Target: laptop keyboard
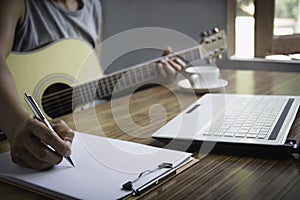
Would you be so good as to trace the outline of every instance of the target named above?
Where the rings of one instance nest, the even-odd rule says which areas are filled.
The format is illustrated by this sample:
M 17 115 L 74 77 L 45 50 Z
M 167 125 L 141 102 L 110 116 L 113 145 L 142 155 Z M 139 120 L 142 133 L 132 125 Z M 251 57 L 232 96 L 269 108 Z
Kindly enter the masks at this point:
M 259 139 L 261 140 L 264 139 L 275 140 L 277 136 L 285 118 L 292 104 L 294 99 L 290 99 L 277 97 L 256 96 L 249 98 L 238 98 L 231 110 L 219 115 L 215 120 L 207 125 L 200 133 L 205 136 L 228 137 Z

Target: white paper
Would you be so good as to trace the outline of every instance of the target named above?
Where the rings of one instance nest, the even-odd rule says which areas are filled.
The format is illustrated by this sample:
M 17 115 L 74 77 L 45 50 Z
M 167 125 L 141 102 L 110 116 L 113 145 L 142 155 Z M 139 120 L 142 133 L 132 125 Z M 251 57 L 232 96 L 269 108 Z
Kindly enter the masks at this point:
M 60 197 L 59 194 L 69 197 L 81 199 L 117 199 L 126 196 L 132 192 L 122 190 L 121 186 L 128 181 L 132 181 L 136 179 L 140 173 L 146 170 L 153 170 L 160 164 L 164 162 L 168 162 L 176 166 L 192 157 L 191 154 L 177 151 L 163 149 L 134 143 L 125 141 L 110 139 L 98 136 L 93 136 L 88 134 L 76 133 L 72 147 L 72 153 L 71 157 L 75 165 L 74 169 L 65 159 L 51 170 L 40 172 L 34 170 L 21 167 L 15 164 L 11 161 L 9 153 L 4 153 L 0 155 L 0 177 L 20 184 L 21 181 L 24 186 L 37 189 L 36 186 L 43 192 Z M 162 169 L 141 177 L 134 185 L 134 188 L 138 188 L 153 179 L 164 173 L 167 169 Z

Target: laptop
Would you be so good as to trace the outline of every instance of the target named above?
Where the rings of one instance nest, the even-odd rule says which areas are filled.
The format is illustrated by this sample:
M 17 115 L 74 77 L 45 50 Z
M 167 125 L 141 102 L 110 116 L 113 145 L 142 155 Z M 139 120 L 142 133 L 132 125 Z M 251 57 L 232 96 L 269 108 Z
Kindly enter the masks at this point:
M 290 141 L 287 139 L 289 131 L 296 116 L 299 106 L 300 101 L 298 96 L 253 95 L 221 94 L 215 94 L 206 94 L 187 108 L 152 135 L 153 138 L 164 142 L 177 141 L 185 141 L 202 142 L 206 141 L 219 143 L 238 144 L 247 144 L 280 146 L 285 144 Z

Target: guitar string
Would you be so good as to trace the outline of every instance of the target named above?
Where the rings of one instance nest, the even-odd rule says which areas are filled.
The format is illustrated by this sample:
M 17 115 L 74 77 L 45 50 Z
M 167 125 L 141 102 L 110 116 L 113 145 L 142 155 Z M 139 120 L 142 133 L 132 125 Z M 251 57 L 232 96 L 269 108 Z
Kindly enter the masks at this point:
M 99 95 L 103 97 L 109 96 L 113 92 L 114 88 L 118 82 L 121 78 L 123 79 L 128 78 L 127 82 L 143 83 L 136 81 L 130 81 L 133 77 L 137 80 L 145 75 L 145 72 L 149 73 L 154 72 L 149 70 L 149 65 L 153 65 L 155 63 L 149 63 L 149 64 L 136 68 L 130 69 L 126 71 L 117 73 L 110 76 L 99 79 L 88 83 L 94 87 L 92 88 L 98 88 L 91 94 L 95 94 L 95 91 Z M 75 88 L 70 88 L 66 89 L 47 95 L 43 98 L 43 104 L 44 110 L 48 109 L 52 110 L 51 107 L 55 106 L 56 108 L 57 104 L 56 101 L 63 102 L 68 100 L 71 94 L 75 102 L 75 105 L 80 103 L 81 105 L 82 101 L 76 102 L 79 99 L 83 100 L 86 103 L 93 101 L 96 98 L 88 98 L 91 96 L 90 87 L 87 87 L 87 84 L 84 84 L 73 87 Z M 188 56 L 189 60 L 194 60 L 195 56 L 197 60 L 200 59 L 200 54 L 198 51 L 194 52 L 196 49 L 192 50 L 192 51 L 179 54 L 176 56 L 187 57 L 183 59 L 186 60 Z M 156 70 L 153 77 L 151 74 L 148 79 L 144 80 L 144 82 L 158 75 Z M 128 88 L 133 85 L 125 86 L 124 89 Z M 83 86 L 83 90 L 80 89 L 81 86 Z M 76 93 L 72 95 L 75 90 Z M 141 72 L 137 72 L 138 69 Z M 186 55 L 188 53 L 191 55 Z M 76 92 L 76 90 L 79 91 L 80 92 Z M 87 98 L 86 95 L 81 94 L 87 94 Z M 87 102 L 84 100 L 88 100 Z M 59 108 L 62 109 L 62 107 Z
M 96 82 L 101 81 L 99 82 L 104 82 L 108 80 L 110 84 L 110 85 L 108 86 L 112 86 L 111 84 L 112 82 L 114 86 L 114 83 L 120 79 L 121 77 L 125 75 L 125 74 L 129 76 L 129 79 L 132 74 L 134 75 L 131 77 L 138 77 L 133 73 L 138 73 L 136 71 L 142 69 L 140 68 L 136 68 L 138 69 L 130 69 L 124 72 L 120 72 L 112 75 L 108 77 L 105 77 L 95 80 Z M 46 96 L 52 96 L 59 95 L 59 93 L 64 93 L 65 91 L 66 90 L 62 90 L 55 93 L 52 93 Z M 142 72 L 144 72 L 148 70 L 149 66 L 146 66 L 150 64 L 148 64 L 145 66 L 141 66 L 144 67 Z M 145 73 L 143 73 L 137 76 L 143 76 L 141 75 Z M 115 80 L 112 81 L 111 79 L 115 79 Z M 201 56 L 197 56 L 198 58 Z M 154 63 L 149 63 L 152 64 Z M 133 70 L 137 70 L 135 71 Z M 83 85 L 85 85 L 84 83 Z M 145 68 L 146 67 L 148 68 Z M 128 73 L 129 72 L 131 73 Z M 116 79 L 115 78 L 116 76 Z
M 130 75 L 134 75 L 136 79 L 136 75 L 132 69 L 129 70 L 123 73 L 119 74 L 115 74 L 112 76 L 108 77 L 106 77 L 106 83 L 103 88 L 103 84 L 100 83 L 105 82 L 104 78 L 102 79 L 97 80 L 97 81 L 93 83 L 99 86 L 100 86 L 97 90 L 98 94 L 101 93 L 103 98 L 112 94 L 113 89 L 108 89 L 108 87 L 111 88 L 116 85 L 116 82 L 120 79 L 119 77 L 123 78 L 121 74 L 126 75 L 128 79 L 130 79 Z M 95 100 L 95 98 L 87 98 L 92 95 L 89 94 L 90 92 L 88 87 L 88 90 L 80 90 L 79 88 L 79 95 L 75 95 L 73 94 L 75 105 L 80 105 L 85 103 L 89 103 Z M 54 106 L 57 107 L 57 104 L 55 100 L 54 102 L 54 98 L 60 102 L 67 102 L 67 100 L 70 100 L 69 96 L 72 95 L 73 89 L 74 88 L 69 88 L 68 93 L 66 94 L 66 90 L 63 91 L 65 96 L 67 95 L 68 96 L 63 99 L 61 98 L 61 94 L 59 97 L 57 96 L 51 99 L 53 103 L 42 104 L 44 105 L 44 109 L 46 110 L 46 108 L 52 110 Z M 66 108 L 68 108 L 72 110 L 72 102 L 70 102 L 64 106 L 60 106 L 59 109 L 66 110 Z M 146 68 L 140 71 L 146 72 L 145 71 L 149 72 L 149 68 Z M 119 76 L 116 79 L 112 81 L 113 76 Z M 145 81 L 149 80 L 154 77 L 152 76 L 148 76 L 151 77 L 146 79 Z M 88 94 L 86 95 L 82 95 L 82 93 Z M 155 76 L 157 76 L 157 72 L 156 71 Z M 107 84 L 107 81 L 109 81 L 109 84 Z M 129 86 L 125 86 L 126 89 Z M 132 72 L 133 73 L 128 73 L 128 72 Z M 130 80 L 127 80 L 128 81 L 130 82 Z M 104 91 L 106 90 L 107 92 Z M 112 91 L 108 91 L 111 90 L 112 90 Z M 95 93 L 94 91 L 93 94 Z M 53 111 L 56 112 L 58 111 Z
M 130 70 L 127 71 L 127 72 L 120 74 L 116 74 L 108 77 L 104 77 L 93 81 L 89 83 L 75 86 L 74 88 L 70 88 L 66 89 L 53 93 L 46 95 L 46 98 L 52 100 L 52 98 L 55 99 L 57 95 L 64 94 L 67 92 L 65 91 L 73 91 L 78 89 L 80 90 L 77 91 L 83 91 L 79 88 L 83 88 L 83 89 L 87 88 L 87 84 L 92 85 L 93 85 L 93 87 L 97 86 L 99 83 L 100 88 L 97 88 L 103 91 L 103 92 L 101 93 L 105 93 L 104 91 L 106 88 L 110 88 L 116 85 L 116 84 L 121 78 L 125 79 L 125 78 L 133 80 L 132 76 L 133 77 L 136 79 L 147 79 L 145 76 L 151 77 L 152 76 L 153 72 L 154 71 L 150 71 L 152 74 L 148 75 L 144 75 L 144 78 L 143 75 L 143 74 L 147 74 L 145 72 L 149 73 L 149 71 L 148 69 L 144 69 L 146 70 L 140 70 L 140 74 L 138 75 L 137 76 L 137 72 L 130 72 Z M 127 80 L 127 82 L 130 82 L 130 80 Z M 154 74 L 155 76 L 156 74 L 156 73 Z M 139 76 L 139 78 L 136 77 Z M 45 100 L 48 101 L 50 100 Z
M 63 101 L 62 98 L 58 98 L 57 100 L 61 102 L 62 101 L 64 105 L 65 106 L 61 106 L 58 108 L 63 109 L 70 108 L 72 104 L 72 100 L 74 99 L 66 97 Z M 77 99 L 78 97 L 79 96 L 79 99 L 84 98 L 84 100 L 75 100 L 75 105 L 80 105 L 85 103 L 81 103 L 84 102 L 89 103 L 96 99 L 97 98 L 89 98 L 85 97 L 86 95 L 77 95 Z M 50 106 L 49 102 L 48 105 L 44 106 L 45 108 L 43 109 L 47 109 L 54 110 L 50 108 L 58 105 L 56 104 L 58 103 L 52 104 Z
M 148 65 L 150 65 L 148 64 L 146 65 L 141 67 L 135 69 L 135 68 L 127 70 L 127 71 L 117 73 L 112 75 L 108 77 L 104 77 L 96 80 L 94 81 L 102 81 L 102 78 L 104 82 L 104 79 L 111 81 L 110 79 L 112 79 L 109 77 L 115 78 L 113 77 L 118 76 L 116 80 L 117 80 L 123 76 L 125 74 L 129 75 L 131 74 L 127 73 L 132 71 L 134 73 L 136 72 L 133 70 L 137 70 L 136 71 L 142 68 L 143 67 L 145 67 L 141 70 L 147 71 L 149 66 L 146 66 Z M 61 90 L 61 91 L 54 93 L 49 94 L 49 96 L 53 95 L 51 96 L 58 95 L 60 93 L 64 93 L 65 90 Z M 192 56 L 193 52 L 192 51 L 190 52 L 185 52 L 182 54 L 190 53 Z M 178 56 L 185 57 L 185 55 L 181 56 L 183 55 L 178 54 Z M 196 55 L 196 57 L 200 58 L 200 54 Z M 193 51 L 197 50 L 198 49 L 194 49 Z M 149 63 L 152 64 L 154 63 Z M 188 57 L 187 55 L 186 57 Z M 146 67 L 148 68 L 145 68 Z
M 136 76 L 137 72 L 129 72 L 133 70 L 131 70 L 125 71 L 127 72 L 117 73 L 107 77 L 105 77 L 92 81 L 91 82 L 78 85 L 73 88 L 69 88 L 52 93 L 45 96 L 48 99 L 44 102 L 51 101 L 53 97 L 53 99 L 55 99 L 57 95 L 64 94 L 68 91 L 72 91 L 75 89 L 83 87 L 83 88 L 86 87 L 87 83 L 89 85 L 93 85 L 93 87 L 96 87 L 98 85 L 103 87 L 98 89 L 106 90 L 104 88 L 115 86 L 119 79 L 125 76 L 128 76 L 128 79 L 132 79 L 132 77 L 136 77 L 134 78 L 139 79 L 143 76 L 142 74 L 146 74 L 144 73 L 148 71 L 148 69 L 143 70 L 139 69 L 139 73 L 141 74 L 137 75 Z M 140 78 L 136 78 L 138 75 Z M 103 83 L 105 84 L 100 84 Z
M 57 111 L 58 110 L 64 110 L 71 109 L 72 111 L 72 106 L 73 106 L 72 102 L 76 105 L 85 105 L 83 104 L 82 104 L 82 100 L 78 100 L 72 101 L 72 98 L 68 98 L 69 101 L 66 100 L 62 102 L 64 102 L 62 106 L 57 107 L 57 104 L 53 104 L 49 106 L 48 104 L 44 109 L 48 109 L 50 110 L 46 113 L 50 116 L 54 113 L 54 115 Z M 94 98 L 93 98 L 89 101 L 85 101 L 88 103 L 92 102 L 96 99 Z M 61 102 L 61 99 L 59 99 L 59 102 Z M 66 113 L 65 113 L 63 114 L 68 114 Z M 56 109 L 53 109 L 54 108 Z
M 142 66 L 138 68 L 134 69 L 130 69 L 126 71 L 119 72 L 115 74 L 92 81 L 92 82 L 96 82 L 96 83 L 100 82 L 105 82 L 106 85 L 110 86 L 117 81 L 123 76 L 126 75 L 130 78 L 131 77 L 136 77 L 137 75 L 136 76 L 137 72 L 139 77 L 147 73 L 143 73 L 148 71 L 149 66 L 145 65 L 147 66 Z M 72 88 L 68 88 L 54 93 L 48 94 L 49 97 L 59 95 L 59 93 L 63 93 L 69 89 L 72 90 Z M 87 84 L 83 83 L 85 84 L 80 84 L 74 87 L 79 87 Z M 137 71 L 139 70 L 140 72 Z M 151 62 L 150 64 L 152 64 Z M 108 85 L 107 83 L 108 81 Z M 148 68 L 145 68 L 146 67 Z
M 63 92 L 60 91 L 61 94 L 57 95 L 49 94 L 54 97 L 46 98 L 48 99 L 42 102 L 48 101 L 46 102 L 48 103 L 43 103 L 43 106 L 44 110 L 49 109 L 51 110 L 51 107 L 57 106 L 57 100 L 60 102 L 65 102 L 70 99 L 74 99 L 75 105 L 78 104 L 79 106 L 82 102 L 86 103 L 91 102 L 96 99 L 94 98 L 89 98 L 86 96 L 94 96 L 95 92 L 99 95 L 100 92 L 100 97 L 105 97 L 110 96 L 114 89 L 103 89 L 108 87 L 113 88 L 117 83 L 119 79 L 112 80 L 106 79 L 111 82 L 109 84 L 101 84 L 102 81 L 102 83 L 105 81 L 101 79 L 96 81 L 100 83 L 96 83 L 98 85 L 98 89 L 96 86 L 92 86 L 97 89 L 93 91 L 94 92 L 89 92 L 93 89 L 88 88 L 87 90 L 84 88 L 79 90 L 76 86 L 75 92 L 76 92 L 74 95 L 74 89 L 72 88 L 64 89 Z M 158 75 L 156 73 L 155 76 L 150 75 L 149 78 L 143 80 L 143 81 L 147 81 L 154 78 L 154 77 Z M 124 86 L 124 89 L 128 88 L 133 85 L 131 84 L 127 84 L 130 86 Z M 130 79 L 130 74 L 126 73 L 125 75 L 127 76 L 126 78 Z M 81 101 L 77 99 L 84 99 L 86 100 Z M 72 98 L 68 98 L 71 96 L 72 94 Z M 83 94 L 88 94 L 86 95 L 81 95 Z M 129 81 L 130 83 L 130 80 L 126 80 Z M 113 90 L 111 91 L 108 90 Z
M 105 89 L 107 88 L 111 88 L 115 86 L 122 77 L 122 80 L 128 78 L 127 82 L 133 82 L 133 85 L 140 82 L 144 80 L 157 75 L 157 71 L 151 71 L 148 69 L 151 66 L 146 66 L 147 68 L 138 68 L 135 70 L 131 69 L 125 72 L 114 74 L 110 76 L 101 78 L 96 80 L 89 83 L 88 84 L 92 85 L 95 87 L 99 83 L 100 89 L 99 87 L 100 93 L 105 95 Z M 70 92 L 77 89 L 78 88 L 82 87 L 86 87 L 86 83 L 81 85 L 75 86 L 75 88 L 70 88 L 59 91 L 45 96 L 47 100 L 45 100 L 45 102 L 50 101 L 57 98 L 56 96 L 62 94 L 64 94 L 69 91 Z M 103 83 L 105 84 L 100 84 Z

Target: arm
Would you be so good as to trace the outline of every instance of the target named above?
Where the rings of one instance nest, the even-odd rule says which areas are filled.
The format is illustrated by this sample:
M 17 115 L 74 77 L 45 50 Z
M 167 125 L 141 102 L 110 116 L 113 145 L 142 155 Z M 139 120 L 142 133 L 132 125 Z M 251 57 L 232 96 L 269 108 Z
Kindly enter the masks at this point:
M 18 0 L 0 0 L 0 7 L 0 73 L 0 130 L 4 131 L 10 144 L 12 160 L 17 163 L 27 167 L 31 167 L 40 170 L 48 168 L 58 163 L 62 160 L 62 156 L 67 156 L 71 153 L 70 146 L 62 139 L 53 135 L 47 127 L 37 120 L 32 118 L 23 105 L 18 96 L 14 80 L 6 63 L 6 59 L 12 48 L 16 28 L 22 24 L 25 11 L 24 1 Z M 53 122 L 55 130 L 59 130 L 58 133 L 62 138 L 66 137 L 71 143 L 74 133 L 70 131 L 70 130 L 66 124 L 60 121 Z M 51 151 L 44 143 L 48 144 L 54 148 L 56 152 Z

